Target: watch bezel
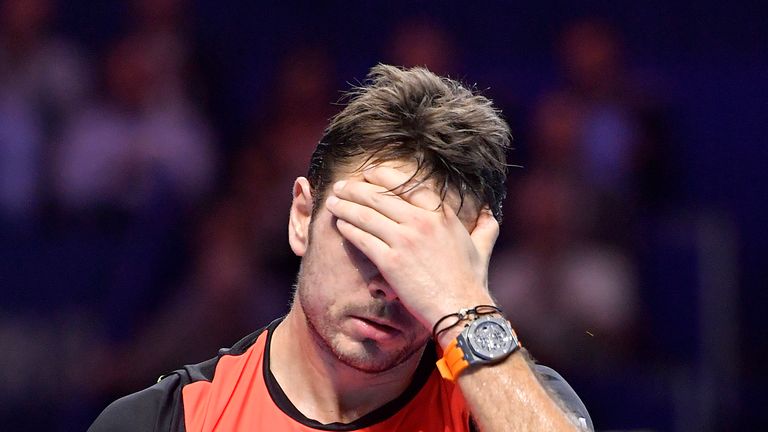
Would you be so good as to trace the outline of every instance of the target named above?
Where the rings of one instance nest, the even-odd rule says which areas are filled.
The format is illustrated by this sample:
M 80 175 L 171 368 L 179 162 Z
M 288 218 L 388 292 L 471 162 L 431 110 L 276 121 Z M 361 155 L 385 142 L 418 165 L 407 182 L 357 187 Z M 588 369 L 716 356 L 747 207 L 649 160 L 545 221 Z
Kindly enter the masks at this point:
M 503 359 L 516 350 L 518 346 L 518 341 L 508 321 L 502 317 L 494 316 L 483 316 L 476 319 L 469 324 L 463 333 L 468 346 L 476 360 L 485 363 L 495 362 Z M 504 331 L 503 341 L 504 345 L 500 350 L 489 351 L 482 348 L 477 333 L 479 327 L 488 322 L 492 322 Z

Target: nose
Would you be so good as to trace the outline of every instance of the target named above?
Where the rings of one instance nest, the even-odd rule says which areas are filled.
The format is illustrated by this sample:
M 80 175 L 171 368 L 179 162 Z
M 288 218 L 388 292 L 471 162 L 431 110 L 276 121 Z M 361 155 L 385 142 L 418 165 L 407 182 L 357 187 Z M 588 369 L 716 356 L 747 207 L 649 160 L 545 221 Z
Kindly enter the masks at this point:
M 387 300 L 388 301 L 394 301 L 398 299 L 398 296 L 392 288 L 381 275 L 382 274 L 378 273 L 368 281 L 368 287 L 371 294 L 374 298 Z

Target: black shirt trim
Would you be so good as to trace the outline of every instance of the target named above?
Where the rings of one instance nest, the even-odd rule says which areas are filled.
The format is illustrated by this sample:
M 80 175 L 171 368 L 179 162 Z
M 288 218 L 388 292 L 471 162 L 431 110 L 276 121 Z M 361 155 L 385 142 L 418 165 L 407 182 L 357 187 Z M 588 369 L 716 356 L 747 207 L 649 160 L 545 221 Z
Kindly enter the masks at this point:
M 307 417 L 298 410 L 285 394 L 270 369 L 270 358 L 271 336 L 282 319 L 273 322 L 267 327 L 268 331 L 264 354 L 263 367 L 264 380 L 271 398 L 280 409 L 294 420 L 301 424 L 318 430 L 335 431 L 353 431 L 372 426 L 389 418 L 404 408 L 424 386 L 433 371 L 436 360 L 436 352 L 434 344 L 430 341 L 427 345 L 411 382 L 404 392 L 398 397 L 369 413 L 349 423 L 336 422 L 325 424 Z
M 324 424 L 306 417 L 290 402 L 269 369 L 271 335 L 283 318 L 279 318 L 266 327 L 256 331 L 245 337 L 228 349 L 221 349 L 216 357 L 195 365 L 188 365 L 162 378 L 153 386 L 115 401 L 103 411 L 87 431 L 92 432 L 124 432 L 144 430 L 184 432 L 185 428 L 181 390 L 185 385 L 198 381 L 212 381 L 219 358 L 228 355 L 240 355 L 246 352 L 255 342 L 264 330 L 268 330 L 263 363 L 263 375 L 270 396 L 278 407 L 298 423 L 318 430 L 341 431 L 350 431 L 369 427 L 388 419 L 408 404 L 423 387 L 435 369 L 436 352 L 433 342 L 428 343 L 411 383 L 401 395 L 379 408 L 350 423 L 336 423 Z M 594 431 L 593 423 L 585 406 L 567 382 L 553 370 L 541 365 L 535 365 L 535 370 L 542 383 L 559 397 L 567 409 L 578 417 L 584 429 Z M 470 419 L 470 431 L 475 423 Z

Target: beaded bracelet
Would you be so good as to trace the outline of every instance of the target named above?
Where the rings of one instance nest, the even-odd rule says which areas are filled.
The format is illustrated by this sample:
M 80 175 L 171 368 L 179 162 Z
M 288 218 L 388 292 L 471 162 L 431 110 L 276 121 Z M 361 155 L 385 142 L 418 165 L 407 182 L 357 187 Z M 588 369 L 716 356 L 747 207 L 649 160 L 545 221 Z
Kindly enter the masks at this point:
M 490 305 L 479 305 L 472 308 L 468 308 L 460 309 L 458 312 L 446 315 L 439 319 L 433 327 L 432 332 L 433 340 L 437 341 L 438 336 L 444 332 L 454 327 L 464 320 L 471 316 L 475 318 L 482 315 L 497 313 L 501 314 L 502 310 L 496 306 Z M 456 321 L 450 325 L 438 331 L 438 327 L 446 320 L 453 317 L 457 318 Z

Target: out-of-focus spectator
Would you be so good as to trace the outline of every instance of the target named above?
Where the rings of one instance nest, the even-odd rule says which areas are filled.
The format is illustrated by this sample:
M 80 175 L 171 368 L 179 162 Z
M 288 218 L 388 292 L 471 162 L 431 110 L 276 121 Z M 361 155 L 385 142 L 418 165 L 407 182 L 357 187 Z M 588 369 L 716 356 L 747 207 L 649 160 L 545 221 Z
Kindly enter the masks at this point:
M 50 192 L 48 172 L 53 142 L 60 132 L 63 125 L 80 106 L 89 86 L 89 77 L 83 60 L 75 47 L 67 41 L 51 33 L 50 25 L 54 12 L 54 3 L 48 0 L 6 0 L 0 3 L 0 218 L 17 223 L 37 214 Z
M 333 101 L 333 81 L 335 73 L 335 66 L 327 50 L 320 45 L 307 45 L 287 54 L 278 69 L 273 94 L 270 99 L 269 109 L 264 118 L 256 120 L 243 152 L 243 158 L 236 158 L 239 170 L 270 173 L 267 177 L 251 185 L 240 182 L 239 187 L 253 198 L 258 194 L 258 202 L 263 205 L 257 209 L 255 216 L 261 229 L 270 233 L 272 239 L 283 242 L 285 237 L 285 215 L 290 206 L 292 184 L 296 177 L 305 175 L 312 151 L 321 137 L 328 120 L 334 113 L 334 108 L 329 101 Z M 258 149 L 253 151 L 247 148 Z
M 597 365 L 614 362 L 630 352 L 632 341 L 629 337 L 637 313 L 635 276 L 631 262 L 621 251 L 586 238 L 584 222 L 588 220 L 591 207 L 589 194 L 567 178 L 550 172 L 539 171 L 528 175 L 514 192 L 513 217 L 505 225 L 515 241 L 515 247 L 498 251 L 492 262 L 489 284 L 500 303 L 514 318 L 520 334 L 542 362 L 562 367 L 594 369 Z
M 131 212 L 146 205 L 158 188 L 169 192 L 171 197 L 183 202 L 194 202 L 209 188 L 213 179 L 216 155 L 211 145 L 212 137 L 208 125 L 186 96 L 174 83 L 183 79 L 168 72 L 180 70 L 168 62 L 174 47 L 153 43 L 154 39 L 147 39 L 141 34 L 133 34 L 120 40 L 107 57 L 105 68 L 106 99 L 91 103 L 76 117 L 65 133 L 57 159 L 56 181 L 59 201 L 67 211 L 78 213 L 103 207 Z
M 197 74 L 197 64 L 195 64 L 193 38 L 189 30 L 190 26 L 189 21 L 190 2 L 186 0 L 133 0 L 131 4 L 133 15 L 133 22 L 134 32 L 142 34 L 142 43 L 145 50 L 152 51 L 157 75 L 157 81 L 156 90 L 161 92 L 167 97 L 188 99 L 199 94 L 200 89 L 196 88 L 199 84 Z
M 581 139 L 582 127 L 582 114 L 578 102 L 564 93 L 551 93 L 541 98 L 535 108 L 532 120 L 531 147 L 532 165 L 569 177 L 579 177 L 582 169 Z
M 233 343 L 239 338 L 267 324 L 272 319 L 287 311 L 290 294 L 290 285 L 282 285 L 265 266 L 264 256 L 269 250 L 255 232 L 243 203 L 233 196 L 220 202 L 200 225 L 194 246 L 194 257 L 189 275 L 184 278 L 179 289 L 147 318 L 137 331 L 135 336 L 123 342 L 98 348 L 100 391 L 112 395 L 133 391 L 146 385 L 150 377 L 170 372 L 183 364 L 205 360 L 220 347 Z
M 571 176 L 596 194 L 597 199 L 593 228 L 603 239 L 622 245 L 630 245 L 634 224 L 631 216 L 638 207 L 653 209 L 662 205 L 675 191 L 675 184 L 669 180 L 667 167 L 669 156 L 666 127 L 662 107 L 633 76 L 624 59 L 625 48 L 618 34 L 609 24 L 591 18 L 575 22 L 566 28 L 561 37 L 558 52 L 563 74 L 563 84 L 541 96 L 535 111 L 532 156 L 532 164 Z M 621 219 L 623 228 L 619 231 L 608 229 L 600 222 L 606 218 Z
M 634 159 L 640 143 L 641 126 L 633 107 L 634 89 L 627 76 L 622 57 L 624 50 L 618 37 L 608 25 L 592 20 L 575 23 L 564 32 L 561 43 L 561 58 L 567 82 L 566 90 L 577 102 L 581 114 L 581 161 L 587 181 L 601 190 L 622 194 L 629 192 Z
M 426 17 L 407 18 L 396 25 L 385 53 L 386 63 L 409 67 L 424 66 L 437 74 L 454 76 L 457 74 L 458 60 L 457 56 L 458 48 L 452 41 L 449 33 L 435 21 Z

